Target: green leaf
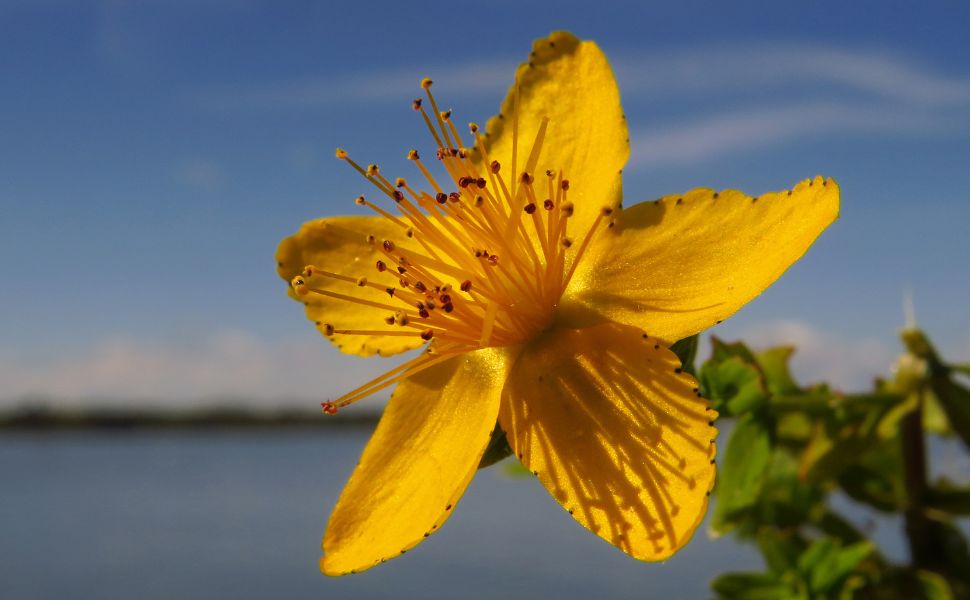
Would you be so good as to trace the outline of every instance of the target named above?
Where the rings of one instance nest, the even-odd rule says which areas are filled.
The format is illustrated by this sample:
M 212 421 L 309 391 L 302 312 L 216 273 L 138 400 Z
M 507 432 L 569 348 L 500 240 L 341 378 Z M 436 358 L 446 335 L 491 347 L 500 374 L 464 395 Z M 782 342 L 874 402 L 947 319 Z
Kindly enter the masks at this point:
M 681 362 L 683 370 L 696 377 L 697 373 L 695 364 L 698 346 L 699 334 L 694 335 L 676 342 L 669 348 L 677 355 Z
M 772 442 L 770 429 L 762 419 L 753 414 L 744 414 L 737 422 L 732 432 L 721 462 L 718 476 L 716 504 L 711 524 L 713 530 L 720 533 L 725 533 L 735 528 L 739 523 L 736 518 L 741 512 L 755 504 L 764 483 L 772 453 Z
M 495 428 L 492 433 L 488 444 L 479 463 L 478 469 L 486 468 L 504 459 L 512 454 L 512 450 L 507 440 L 506 434 L 499 424 L 496 424 Z
M 922 600 L 953 600 L 954 598 L 950 586 L 945 578 L 939 574 L 923 570 L 917 571 L 917 579 L 920 590 Z
M 970 487 L 960 488 L 945 480 L 941 480 L 926 490 L 924 501 L 927 507 L 947 513 L 951 515 L 964 516 L 970 515 Z
M 855 569 L 865 559 L 873 552 L 874 547 L 870 542 L 864 541 L 843 547 L 835 540 L 823 537 L 817 540 L 803 553 L 798 562 L 799 569 L 807 578 L 812 591 L 830 596 Z
M 777 600 L 789 597 L 790 588 L 771 574 L 738 572 L 724 574 L 716 578 L 711 584 L 711 588 L 718 594 L 718 598 L 725 600 Z
M 756 354 L 756 360 L 764 375 L 768 390 L 773 394 L 793 394 L 799 392 L 800 388 L 790 374 L 789 361 L 795 349 L 790 346 L 782 346 L 769 349 Z
M 764 527 L 757 534 L 757 544 L 766 564 L 771 571 L 779 575 L 796 569 L 798 558 L 803 549 L 802 544 L 790 534 L 785 534 L 773 527 Z
M 954 431 L 962 440 L 967 448 L 970 448 L 970 390 L 952 380 L 949 373 L 939 373 L 932 376 L 931 385 L 936 398 L 946 415 L 950 425 Z

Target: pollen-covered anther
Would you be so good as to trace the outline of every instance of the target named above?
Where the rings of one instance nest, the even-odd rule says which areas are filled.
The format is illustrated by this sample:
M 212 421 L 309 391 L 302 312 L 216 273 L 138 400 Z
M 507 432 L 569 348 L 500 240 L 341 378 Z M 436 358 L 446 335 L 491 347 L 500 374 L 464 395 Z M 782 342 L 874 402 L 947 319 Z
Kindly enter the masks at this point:
M 395 186 L 399 188 L 407 186 L 407 182 L 404 178 L 400 177 L 399 177 L 395 179 Z
M 322 403 L 321 402 L 322 412 L 329 415 L 333 415 L 337 414 L 338 410 L 337 406 L 331 401 L 327 401 Z
M 433 85 L 433 81 L 429 78 L 423 78 L 420 84 L 423 89 L 427 90 Z
M 408 151 L 407 155 L 407 159 L 410 160 L 415 161 L 420 159 L 420 156 L 417 150 L 413 149 L 412 149 Z
M 306 282 L 302 276 L 295 276 L 291 281 L 291 287 L 296 294 L 300 296 L 306 295 L 309 291 L 306 287 Z
M 360 195 L 362 196 L 358 196 L 355 200 L 355 204 L 360 205 L 365 205 L 366 203 L 364 196 Z
M 335 157 L 341 160 L 344 160 L 348 158 L 348 153 L 344 150 L 342 148 L 337 148 L 335 151 Z
M 450 119 L 452 114 L 452 110 L 450 108 L 449 110 L 440 112 L 440 115 L 443 121 L 448 122 Z
M 380 173 L 380 167 L 376 164 L 369 164 L 366 169 L 367 175 L 371 177 L 377 177 Z
M 335 329 L 333 325 L 328 323 L 326 323 L 321 326 L 323 335 L 327 337 L 331 337 L 335 334 Z
M 394 321 L 397 325 L 401 326 L 405 326 L 409 324 L 409 320 L 407 314 L 402 311 L 397 311 L 394 315 Z
M 474 134 L 478 133 L 479 129 L 479 125 L 478 124 L 474 122 L 469 122 L 468 126 L 470 133 Z

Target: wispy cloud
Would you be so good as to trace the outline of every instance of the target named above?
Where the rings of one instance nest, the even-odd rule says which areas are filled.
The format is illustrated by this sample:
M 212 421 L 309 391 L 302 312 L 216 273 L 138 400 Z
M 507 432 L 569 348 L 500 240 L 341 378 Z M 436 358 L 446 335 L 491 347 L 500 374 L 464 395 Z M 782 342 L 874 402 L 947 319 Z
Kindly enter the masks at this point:
M 213 191 L 222 188 L 226 181 L 226 175 L 224 169 L 214 161 L 205 159 L 192 159 L 180 162 L 174 169 L 174 178 L 178 183 L 187 187 L 203 191 Z
M 853 338 L 837 333 L 820 329 L 810 324 L 796 320 L 778 320 L 754 325 L 741 331 L 739 337 L 752 347 L 761 348 L 785 345 L 797 348 L 792 360 L 792 368 L 795 376 L 803 385 L 822 381 L 831 383 L 837 388 L 847 391 L 857 391 L 870 389 L 874 376 L 888 376 L 900 350 L 879 339 L 871 338 Z
M 690 162 L 787 143 L 808 136 L 816 138 L 828 135 L 962 135 L 970 133 L 970 76 L 940 73 L 909 58 L 878 51 L 779 44 L 752 46 L 706 47 L 645 56 L 630 53 L 611 56 L 628 110 L 633 113 L 642 102 L 690 99 L 698 103 L 674 122 L 634 129 L 631 168 Z M 418 66 L 333 78 L 308 77 L 302 80 L 232 85 L 192 92 L 191 97 L 198 106 L 220 110 L 253 110 L 279 108 L 324 108 L 345 103 L 399 102 L 415 86 L 417 77 L 428 74 L 435 78 L 444 97 L 459 98 L 485 93 L 499 95 L 509 86 L 515 61 L 506 59 L 457 65 Z M 728 112 L 719 108 L 728 105 L 735 107 Z
M 89 403 L 131 405 L 159 402 L 168 405 L 185 405 L 229 398 L 272 405 L 282 402 L 295 403 L 312 408 L 318 402 L 350 390 L 395 364 L 393 360 L 377 359 L 366 361 L 339 354 L 321 339 L 266 341 L 246 331 L 222 331 L 193 343 L 177 345 L 145 342 L 129 337 L 106 338 L 88 347 L 51 359 L 33 359 L 20 355 L 12 348 L 0 348 L 0 381 L 4 382 L 0 395 L 0 407 L 27 397 L 49 398 L 60 406 Z
M 420 92 L 418 85 L 422 77 L 431 77 L 443 97 L 460 98 L 476 94 L 497 92 L 508 88 L 516 62 L 512 60 L 469 63 L 461 65 L 428 65 L 377 71 L 342 77 L 320 77 L 310 76 L 296 80 L 268 82 L 257 84 L 248 83 L 230 84 L 199 90 L 194 90 L 187 94 L 190 101 L 203 108 L 217 110 L 314 109 L 357 103 L 399 102 L 407 101 L 408 95 Z
M 966 75 L 955 76 L 936 73 L 929 67 L 907 58 L 883 52 L 814 46 L 796 46 L 788 44 L 767 44 L 753 47 L 712 47 L 653 57 L 621 57 L 614 62 L 626 96 L 658 95 L 684 95 L 696 92 L 732 93 L 740 90 L 766 92 L 798 86 L 804 88 L 839 85 L 843 90 L 880 96 L 884 99 L 934 106 L 970 104 L 970 78 Z
M 834 101 L 827 101 L 776 107 L 759 107 L 688 120 L 675 124 L 637 132 L 631 139 L 631 168 L 691 162 L 716 156 L 779 144 L 795 139 L 817 139 L 825 135 L 872 134 L 878 135 L 901 134 L 955 134 L 968 126 L 942 114 L 895 107 L 878 107 Z

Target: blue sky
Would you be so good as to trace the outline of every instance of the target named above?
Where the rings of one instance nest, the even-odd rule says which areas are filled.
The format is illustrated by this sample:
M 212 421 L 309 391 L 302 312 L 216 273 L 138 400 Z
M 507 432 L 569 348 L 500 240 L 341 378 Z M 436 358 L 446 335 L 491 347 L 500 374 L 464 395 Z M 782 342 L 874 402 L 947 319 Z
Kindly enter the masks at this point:
M 311 217 L 356 212 L 352 200 L 365 185 L 331 154 L 338 144 L 394 174 L 411 175 L 404 154 L 409 147 L 431 147 L 409 105 L 421 76 L 434 77 L 438 93 L 462 121 L 485 121 L 496 109 L 533 39 L 560 28 L 597 41 L 615 64 L 634 146 L 625 180 L 626 204 L 704 185 L 762 194 L 819 173 L 837 178 L 843 189 L 842 217 L 783 279 L 714 333 L 766 343 L 789 341 L 802 346 L 796 368 L 807 378 L 828 377 L 850 388 L 887 369 L 894 355 L 904 288 L 913 288 L 919 321 L 954 358 L 970 359 L 969 277 L 970 58 L 965 39 L 970 7 L 953 2 L 659 3 L 342 3 L 337 10 L 322 3 L 7 0 L 0 3 L 0 363 L 0 402 L 34 393 L 70 400 L 86 397 L 190 400 L 237 394 L 311 400 L 333 395 L 387 365 L 340 356 L 317 337 L 275 276 L 273 256 L 278 241 Z

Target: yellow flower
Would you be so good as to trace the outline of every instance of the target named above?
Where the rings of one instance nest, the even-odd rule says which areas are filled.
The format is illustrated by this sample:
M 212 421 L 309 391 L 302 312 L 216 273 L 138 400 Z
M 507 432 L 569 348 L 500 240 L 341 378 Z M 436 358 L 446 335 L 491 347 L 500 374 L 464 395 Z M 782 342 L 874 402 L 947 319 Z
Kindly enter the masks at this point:
M 447 178 L 435 178 L 416 150 L 408 154 L 430 190 L 385 177 L 377 166 L 362 167 L 341 150 L 336 152 L 388 197 L 379 202 L 357 198 L 377 216 L 327 218 L 307 223 L 278 248 L 278 269 L 321 332 L 346 353 L 392 355 L 428 344 L 420 356 L 332 402 L 323 403 L 327 413 L 391 386 L 396 386 L 382 418 L 330 518 L 323 542 L 322 571 L 332 575 L 360 571 L 403 553 L 434 533 L 450 515 L 476 470 L 497 421 L 516 455 L 576 521 L 637 560 L 663 560 L 685 545 L 703 517 L 715 478 L 715 415 L 668 346 L 726 319 L 780 276 L 839 214 L 839 190 L 832 179 L 805 180 L 791 190 L 750 197 L 738 192 L 700 189 L 621 209 L 621 172 L 629 153 L 627 129 L 612 71 L 598 46 L 561 32 L 536 42 L 498 116 L 490 120 L 485 134 L 473 123 L 465 139 L 431 93 L 431 82 L 425 79 L 426 101 L 413 104 L 435 138 L 436 159 Z

